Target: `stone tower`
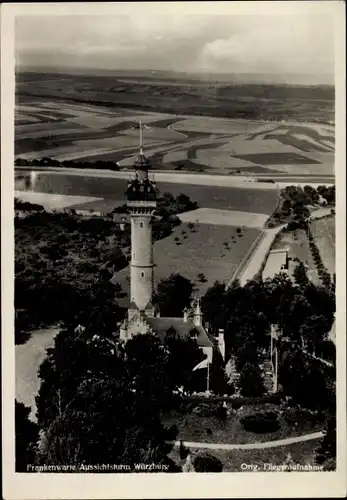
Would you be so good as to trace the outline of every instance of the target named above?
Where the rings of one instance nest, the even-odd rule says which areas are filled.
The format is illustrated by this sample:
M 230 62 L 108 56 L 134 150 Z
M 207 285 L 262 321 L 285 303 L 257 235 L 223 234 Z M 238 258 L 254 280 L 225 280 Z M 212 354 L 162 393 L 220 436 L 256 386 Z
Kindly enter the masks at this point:
M 142 311 L 149 317 L 154 315 L 154 310 L 152 302 L 153 288 L 153 270 L 154 266 L 153 257 L 152 230 L 152 223 L 154 211 L 156 207 L 156 202 L 157 192 L 155 183 L 153 179 L 149 179 L 148 171 L 151 167 L 150 163 L 143 153 L 142 144 L 142 125 L 140 121 L 140 153 L 134 164 L 134 175 L 129 179 L 126 193 L 127 199 L 127 206 L 129 210 L 131 218 L 131 253 L 130 276 L 130 306 L 128 312 L 129 320 L 136 311 Z

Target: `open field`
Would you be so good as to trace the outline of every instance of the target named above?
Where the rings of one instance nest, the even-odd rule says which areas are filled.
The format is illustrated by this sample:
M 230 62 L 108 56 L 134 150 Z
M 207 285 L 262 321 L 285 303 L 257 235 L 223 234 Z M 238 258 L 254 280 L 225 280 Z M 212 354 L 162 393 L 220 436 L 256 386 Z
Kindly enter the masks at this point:
M 278 95 L 269 101 L 257 86 L 245 88 L 230 86 L 215 87 L 210 85 L 185 86 L 183 91 L 179 84 L 175 85 L 149 81 L 134 83 L 81 76 L 71 76 L 32 79 L 29 74 L 19 74 L 17 83 L 15 156 L 29 159 L 46 156 L 61 160 L 83 159 L 87 161 L 114 160 L 125 166 L 132 165 L 138 140 L 138 131 L 130 126 L 140 119 L 151 128 L 144 130 L 145 152 L 152 157 L 155 169 L 229 174 L 284 173 L 319 175 L 334 173 L 334 125 L 299 122 L 313 120 L 312 115 L 326 114 L 326 121 L 332 121 L 334 103 L 332 94 L 326 89 L 321 90 L 322 102 L 312 97 L 320 90 L 298 90 L 288 89 L 271 88 L 271 94 Z
M 277 205 L 278 199 L 278 192 L 274 185 L 269 185 L 257 183 L 246 184 L 240 181 L 239 187 L 233 186 L 231 182 L 224 187 L 220 185 L 213 185 L 213 178 L 201 179 L 197 176 L 188 177 L 178 174 L 173 174 L 172 179 L 165 174 L 156 174 L 157 186 L 161 193 L 169 192 L 176 196 L 183 193 L 189 196 L 192 200 L 197 202 L 200 208 L 209 208 L 270 215 Z M 90 174 L 83 172 L 79 175 L 74 175 L 59 173 L 37 173 L 33 191 L 54 194 L 78 196 L 85 196 L 95 198 L 102 198 L 102 200 L 80 204 L 75 208 L 109 211 L 118 205 L 125 203 L 126 181 L 129 175 L 128 173 L 116 173 L 113 177 L 103 176 L 99 173 Z M 161 181 L 161 178 L 165 179 L 169 177 L 169 182 Z M 196 179 L 196 184 L 191 183 Z M 208 181 L 211 185 L 206 185 Z
M 324 264 L 331 275 L 332 275 L 336 272 L 335 261 L 335 216 L 331 215 L 323 218 L 312 221 L 310 226 L 312 231 L 312 233 Z
M 247 250 L 260 233 L 259 229 L 253 228 L 242 228 L 240 236 L 237 232 L 237 227 L 203 224 L 194 224 L 194 228 L 190 229 L 186 223 L 182 223 L 180 226 L 176 227 L 171 235 L 155 243 L 154 248 L 154 260 L 155 264 L 154 275 L 155 283 L 158 283 L 161 279 L 166 278 L 172 273 L 178 273 L 189 279 L 196 285 L 198 294 L 204 294 L 209 287 L 217 280 L 223 282 L 231 278 Z M 129 267 L 115 274 L 114 281 L 118 281 L 122 286 L 123 291 L 128 294 L 129 290 Z M 203 284 L 197 278 L 198 273 L 204 273 L 206 280 Z

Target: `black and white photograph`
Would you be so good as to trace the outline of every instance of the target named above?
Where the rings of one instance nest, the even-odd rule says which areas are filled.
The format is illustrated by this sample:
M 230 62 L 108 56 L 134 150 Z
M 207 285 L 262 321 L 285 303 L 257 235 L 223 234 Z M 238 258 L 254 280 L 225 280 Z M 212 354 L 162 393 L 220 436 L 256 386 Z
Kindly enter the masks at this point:
M 144 474 L 171 481 L 228 478 L 227 495 L 235 479 L 246 484 L 259 472 L 268 484 L 282 476 L 289 486 L 297 475 L 314 489 L 316 481 L 337 483 L 338 473 L 345 465 L 345 446 L 337 454 L 337 417 L 341 387 L 337 374 L 345 371 L 344 360 L 338 362 L 340 335 L 345 343 L 344 298 L 344 264 L 338 260 L 338 245 L 345 245 L 344 207 L 335 188 L 344 188 L 345 162 L 337 160 L 336 12 L 344 17 L 344 4 L 334 2 L 269 2 L 221 2 L 224 13 L 207 9 L 209 2 L 183 3 L 142 2 L 99 4 L 45 4 L 13 13 L 13 104 L 9 163 L 2 161 L 3 191 L 6 175 L 13 189 L 5 194 L 10 201 L 3 237 L 14 251 L 7 264 L 13 275 L 6 301 L 13 304 L 13 319 L 5 333 L 13 355 L 12 423 L 4 433 L 13 433 L 13 472 L 16 477 L 50 481 L 76 479 L 80 482 L 127 479 L 136 483 Z

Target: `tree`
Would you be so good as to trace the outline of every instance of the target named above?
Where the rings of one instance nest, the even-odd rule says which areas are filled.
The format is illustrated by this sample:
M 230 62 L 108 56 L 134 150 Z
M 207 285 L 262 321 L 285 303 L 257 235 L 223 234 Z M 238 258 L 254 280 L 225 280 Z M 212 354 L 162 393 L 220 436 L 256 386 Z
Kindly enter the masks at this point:
M 169 278 L 161 280 L 158 284 L 156 291 L 153 298 L 153 302 L 159 306 L 160 313 L 164 317 L 182 317 L 184 308 L 190 306 L 193 289 L 193 284 L 186 278 L 178 274 L 171 274 Z
M 290 201 L 291 200 L 285 199 L 282 204 L 281 210 L 283 215 L 286 216 L 290 215 L 292 209 L 292 205 Z
M 200 452 L 193 458 L 193 464 L 195 472 L 223 472 L 223 464 L 218 458 L 211 454 L 206 452 Z
M 16 472 L 28 472 L 27 465 L 35 463 L 36 449 L 39 435 L 38 434 L 38 427 L 33 421 L 29 420 L 30 408 L 15 400 L 15 456 Z
M 50 260 L 54 263 L 59 260 L 66 256 L 68 252 L 62 246 L 53 243 L 53 244 L 43 246 L 40 250 Z
M 306 287 L 309 281 L 306 270 L 305 265 L 300 261 L 295 268 L 293 274 L 294 280 L 297 285 L 302 287 Z
M 326 336 L 329 331 L 329 323 L 323 315 L 312 315 L 305 320 L 300 328 L 300 333 L 303 339 L 305 344 L 311 353 L 315 354 L 317 350 L 319 350 Z
M 66 330 L 57 335 L 54 349 L 49 350 L 48 356 L 40 368 L 40 377 L 42 381 L 37 401 L 39 426 L 43 432 L 43 443 L 40 453 L 40 461 L 44 463 L 65 464 L 85 463 L 90 464 L 104 463 L 125 464 L 132 466 L 134 462 L 167 464 L 170 472 L 176 468 L 167 456 L 171 448 L 170 442 L 175 439 L 177 432 L 176 428 L 166 429 L 161 422 L 161 413 L 165 410 L 171 390 L 166 370 L 167 354 L 165 347 L 161 345 L 158 339 L 150 335 L 140 335 L 129 341 L 124 348 L 108 338 L 82 327 L 79 331 Z
M 184 339 L 178 336 L 174 329 L 170 329 L 166 334 L 164 341 L 164 346 L 166 347 L 168 354 L 168 363 L 167 367 L 170 384 L 173 389 L 177 389 L 181 387 L 188 391 L 194 391 L 195 372 L 192 372 L 193 368 L 204 359 L 204 355 L 200 348 L 199 348 L 195 339 Z
M 324 470 L 336 470 L 336 415 L 331 415 L 328 419 L 324 433 L 324 436 L 316 452 L 315 460 L 317 464 L 324 466 Z
M 202 283 L 205 283 L 207 280 L 204 274 L 205 273 L 200 273 L 197 275 L 197 279 Z
M 326 410 L 333 405 L 332 401 L 334 400 L 333 390 L 330 386 L 330 380 L 334 378 L 334 373 L 330 373 L 326 370 L 331 370 L 320 362 L 315 360 L 308 356 L 299 348 L 290 350 L 285 353 L 282 352 L 282 361 L 279 365 L 279 382 L 283 389 L 284 395 L 290 396 L 295 404 L 300 404 L 306 408 Z
M 138 399 L 142 401 L 146 406 L 149 405 L 152 410 L 160 411 L 160 409 L 169 405 L 171 401 L 172 391 L 174 384 L 174 380 L 170 379 L 170 375 L 168 370 L 169 352 L 166 345 L 161 343 L 157 337 L 150 334 L 145 335 L 136 335 L 125 344 L 126 374 L 131 387 L 136 393 Z
M 243 366 L 243 367 L 240 373 L 239 385 L 240 385 L 242 395 L 248 397 L 254 397 L 262 395 L 265 391 L 265 389 L 262 378 L 262 374 L 260 369 L 258 365 L 254 365 L 248 362 Z
M 259 362 L 259 357 L 257 345 L 255 341 L 249 341 L 244 344 L 237 352 L 236 367 L 239 373 L 242 369 L 248 363 L 255 365 Z
M 209 323 L 212 329 L 216 333 L 219 328 L 224 328 L 225 320 L 224 313 L 225 315 L 225 303 L 227 294 L 226 293 L 225 284 L 216 281 L 206 292 L 201 301 L 201 305 L 202 311 L 204 315 L 204 319 Z

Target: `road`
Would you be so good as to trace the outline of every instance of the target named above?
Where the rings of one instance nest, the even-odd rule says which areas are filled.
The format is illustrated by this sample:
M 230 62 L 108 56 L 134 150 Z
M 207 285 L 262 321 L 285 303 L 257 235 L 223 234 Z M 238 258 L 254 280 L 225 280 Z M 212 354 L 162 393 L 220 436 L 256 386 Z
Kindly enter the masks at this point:
M 285 226 L 284 225 L 273 228 L 264 230 L 265 234 L 261 240 L 259 240 L 259 243 L 248 258 L 247 264 L 239 275 L 238 278 L 240 282 L 241 286 L 243 286 L 257 274 L 261 268 L 262 264 L 266 262 L 265 261 L 275 239 L 277 235 Z
M 208 443 L 194 442 L 184 441 L 183 445 L 188 448 L 208 449 L 215 450 L 234 450 L 238 449 L 242 450 L 261 449 L 285 446 L 306 441 L 321 439 L 324 435 L 322 431 L 318 431 L 320 432 L 316 432 L 299 436 L 291 437 L 279 440 L 275 440 L 271 441 L 242 444 Z M 182 441 L 175 441 L 173 446 L 179 447 Z
M 53 328 L 33 331 L 29 340 L 24 344 L 15 346 L 15 396 L 18 401 L 23 403 L 31 408 L 31 412 L 29 418 L 34 421 L 36 420 L 35 414 L 36 410 L 35 398 L 40 386 L 40 381 L 38 375 L 38 371 L 39 367 L 46 355 L 46 350 L 54 346 L 54 338 L 59 331 Z

